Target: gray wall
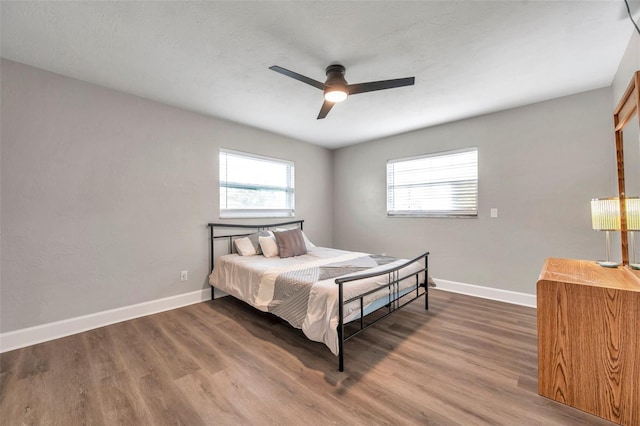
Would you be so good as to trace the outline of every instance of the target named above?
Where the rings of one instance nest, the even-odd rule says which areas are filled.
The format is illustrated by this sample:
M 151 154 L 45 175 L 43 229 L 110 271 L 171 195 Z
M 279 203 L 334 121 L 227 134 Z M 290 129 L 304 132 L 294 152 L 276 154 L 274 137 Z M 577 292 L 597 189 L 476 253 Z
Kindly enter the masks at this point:
M 621 61 L 616 74 L 612 83 L 614 107 L 617 105 L 624 92 L 627 88 L 634 72 L 640 70 L 640 34 L 634 31 Z
M 540 269 L 545 258 L 556 257 L 595 259 L 604 257 L 605 233 L 591 230 L 589 201 L 593 197 L 610 196 L 615 174 L 611 88 L 597 90 L 370 142 L 334 151 L 334 245 L 341 248 L 385 253 L 405 257 L 419 254 L 423 250 L 431 250 L 431 273 L 436 278 L 533 294 Z M 479 215 L 477 219 L 412 218 L 390 218 L 386 216 L 385 167 L 387 160 L 459 148 L 477 145 L 479 152 Z M 491 219 L 489 215 L 491 207 L 499 208 L 499 218 Z
M 1 300 L 0 331 L 5 332 L 207 288 L 206 279 L 209 266 L 209 254 L 206 224 L 218 218 L 217 161 L 219 147 L 223 147 L 293 160 L 296 168 L 296 216 L 305 219 L 305 231 L 314 242 L 323 245 L 332 245 L 332 153 L 326 149 L 243 126 L 174 108 L 2 59 L 1 138 Z M 180 283 L 179 276 L 181 270 L 189 270 L 189 281 Z

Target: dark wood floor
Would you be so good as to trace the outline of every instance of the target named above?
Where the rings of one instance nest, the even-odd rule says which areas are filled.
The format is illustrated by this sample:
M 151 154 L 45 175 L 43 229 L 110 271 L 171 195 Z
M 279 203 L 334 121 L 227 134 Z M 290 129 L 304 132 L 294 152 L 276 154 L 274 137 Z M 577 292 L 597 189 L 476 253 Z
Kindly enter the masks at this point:
M 121 323 L 0 355 L 0 423 L 4 425 L 118 425 L 204 425 L 272 424 L 289 425 L 312 424 L 371 425 L 375 424 L 492 425 L 611 425 L 607 421 L 537 396 L 536 322 L 534 309 L 432 290 L 428 312 L 419 300 L 346 344 L 346 372 L 338 373 L 336 359 L 323 344 L 309 342 L 300 331 L 268 314 L 263 314 L 229 297 Z

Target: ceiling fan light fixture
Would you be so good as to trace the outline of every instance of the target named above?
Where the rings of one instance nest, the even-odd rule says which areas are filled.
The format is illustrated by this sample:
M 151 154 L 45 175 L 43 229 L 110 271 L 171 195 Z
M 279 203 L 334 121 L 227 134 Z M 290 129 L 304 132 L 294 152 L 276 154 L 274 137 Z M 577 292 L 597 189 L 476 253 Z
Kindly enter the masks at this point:
M 326 73 L 327 79 L 324 83 L 275 65 L 268 68 L 272 70 L 323 91 L 324 102 L 316 119 L 324 119 L 332 108 L 335 103 L 344 101 L 349 96 L 356 94 L 414 85 L 415 81 L 415 77 L 411 77 L 354 84 L 349 84 L 344 77 L 345 71 L 345 67 L 339 64 L 331 64 L 326 69 Z
M 348 94 L 345 88 L 339 87 L 329 88 L 325 89 L 324 94 L 324 99 L 327 101 L 336 103 L 337 102 L 342 102 L 347 98 Z

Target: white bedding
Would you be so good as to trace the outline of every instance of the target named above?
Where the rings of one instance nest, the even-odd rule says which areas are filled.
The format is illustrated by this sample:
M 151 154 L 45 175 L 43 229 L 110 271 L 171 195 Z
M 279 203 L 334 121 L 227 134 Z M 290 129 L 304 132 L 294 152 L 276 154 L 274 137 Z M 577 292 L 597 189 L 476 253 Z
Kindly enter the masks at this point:
M 241 256 L 234 254 L 222 256 L 218 259 L 209 279 L 211 285 L 246 302 L 262 311 L 271 311 L 276 279 L 280 274 L 298 271 L 303 274 L 313 267 L 339 263 L 346 265 L 354 264 L 371 266 L 370 272 L 392 268 L 406 262 L 405 258 L 380 266 L 365 253 L 352 252 L 320 247 L 314 247 L 305 255 L 287 258 L 267 258 L 263 256 Z M 302 329 L 306 336 L 311 340 L 325 343 L 334 354 L 338 355 L 338 287 L 335 283 L 335 277 L 314 282 L 310 287 L 306 304 L 303 321 L 299 324 L 284 315 L 280 315 L 294 326 Z M 376 287 L 385 286 L 388 282 L 388 273 L 381 276 L 344 284 L 344 300 L 349 299 Z M 344 312 L 345 323 L 359 317 L 360 311 L 359 300 L 346 305 Z M 376 300 L 387 296 L 387 291 L 381 291 L 365 297 L 365 307 Z M 414 263 L 400 270 L 400 276 L 405 276 L 422 268 L 420 264 Z M 401 282 L 400 289 L 415 286 L 415 277 Z M 423 272 L 420 281 L 424 282 Z

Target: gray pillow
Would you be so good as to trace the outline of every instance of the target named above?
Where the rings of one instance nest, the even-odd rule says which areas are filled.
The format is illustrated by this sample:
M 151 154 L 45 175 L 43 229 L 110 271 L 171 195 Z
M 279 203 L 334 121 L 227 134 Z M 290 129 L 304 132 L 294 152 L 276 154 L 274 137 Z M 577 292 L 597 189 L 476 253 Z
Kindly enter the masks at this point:
M 302 255 L 307 253 L 305 241 L 300 228 L 279 232 L 274 232 L 275 237 L 279 252 L 279 257 L 284 258 Z
M 255 233 L 254 233 L 247 236 L 251 242 L 255 249 L 257 254 L 262 254 L 262 250 L 259 243 L 259 238 L 260 236 L 264 237 L 272 235 L 267 231 L 260 231 Z

